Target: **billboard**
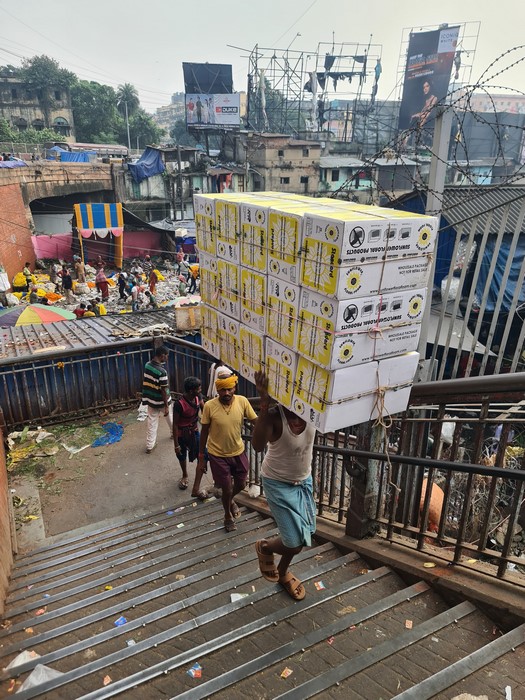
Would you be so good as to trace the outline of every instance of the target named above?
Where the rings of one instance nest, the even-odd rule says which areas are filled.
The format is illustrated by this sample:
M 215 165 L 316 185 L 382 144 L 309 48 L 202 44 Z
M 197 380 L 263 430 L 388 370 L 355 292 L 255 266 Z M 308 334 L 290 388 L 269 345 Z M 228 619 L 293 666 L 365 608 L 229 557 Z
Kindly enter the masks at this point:
M 218 94 L 232 93 L 233 89 L 232 66 L 228 64 L 195 63 L 189 63 L 183 62 L 183 70 L 185 89 L 185 93 L 190 94 Z
M 212 94 L 194 93 L 185 95 L 185 103 L 186 123 L 188 127 L 203 127 L 230 126 L 232 127 L 240 125 L 240 94 Z
M 399 119 L 399 130 L 404 132 L 403 145 L 429 145 L 432 141 L 436 106 L 448 93 L 451 70 L 455 56 L 460 26 L 447 27 L 431 31 L 410 34 Z

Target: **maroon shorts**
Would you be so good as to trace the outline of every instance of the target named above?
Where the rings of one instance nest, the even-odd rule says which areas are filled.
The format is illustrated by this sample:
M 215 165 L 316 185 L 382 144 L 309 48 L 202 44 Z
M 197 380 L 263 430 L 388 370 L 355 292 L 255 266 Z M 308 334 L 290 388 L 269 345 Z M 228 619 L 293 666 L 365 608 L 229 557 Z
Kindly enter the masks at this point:
M 249 463 L 246 455 L 243 451 L 240 455 L 231 457 L 221 457 L 208 454 L 209 458 L 210 466 L 214 481 L 217 487 L 222 488 L 227 488 L 231 483 L 232 476 L 236 482 L 245 482 L 247 478 L 249 470 Z

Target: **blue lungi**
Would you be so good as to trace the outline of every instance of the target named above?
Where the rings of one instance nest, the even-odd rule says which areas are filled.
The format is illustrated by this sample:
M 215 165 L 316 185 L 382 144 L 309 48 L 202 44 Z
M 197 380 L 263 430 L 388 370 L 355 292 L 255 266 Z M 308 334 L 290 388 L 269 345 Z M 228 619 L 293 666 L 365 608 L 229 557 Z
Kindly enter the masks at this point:
M 301 482 L 295 483 L 284 482 L 262 476 L 263 489 L 272 514 L 278 526 L 281 539 L 286 547 L 293 548 L 304 546 L 311 546 L 311 537 L 316 529 L 315 503 L 313 497 L 312 477 L 310 476 Z

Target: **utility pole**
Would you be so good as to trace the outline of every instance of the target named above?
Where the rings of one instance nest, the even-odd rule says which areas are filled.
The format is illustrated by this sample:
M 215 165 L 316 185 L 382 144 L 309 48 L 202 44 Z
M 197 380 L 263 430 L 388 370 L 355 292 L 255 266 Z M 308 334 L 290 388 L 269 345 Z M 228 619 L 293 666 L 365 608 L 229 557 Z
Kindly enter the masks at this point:
M 125 112 L 126 122 L 127 132 L 128 148 L 128 152 L 132 151 L 131 150 L 130 130 L 129 126 L 128 107 L 127 101 L 125 101 Z
M 184 203 L 183 184 L 182 167 L 181 156 L 180 145 L 177 145 L 177 151 L 178 169 L 179 177 L 178 177 L 180 192 L 181 219 L 181 220 L 185 218 Z
M 448 159 L 449 146 L 453 112 L 451 106 L 445 105 L 436 115 L 434 132 L 433 137 L 432 152 L 425 213 L 434 216 L 438 216 L 438 227 L 442 205 Z M 430 323 L 430 318 L 436 261 L 436 253 L 432 257 L 431 268 L 427 291 L 427 299 L 422 320 L 421 332 L 418 350 L 420 354 L 419 369 L 417 379 L 421 381 L 428 381 L 432 380 L 434 369 L 425 358 L 427 341 Z

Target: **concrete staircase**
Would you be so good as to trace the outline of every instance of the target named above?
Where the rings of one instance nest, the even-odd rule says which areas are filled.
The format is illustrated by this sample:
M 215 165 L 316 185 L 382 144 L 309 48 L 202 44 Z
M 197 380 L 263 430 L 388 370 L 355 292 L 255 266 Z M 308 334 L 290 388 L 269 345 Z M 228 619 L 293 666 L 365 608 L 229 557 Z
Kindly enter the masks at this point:
M 318 545 L 298 555 L 292 568 L 308 590 L 304 602 L 294 602 L 279 586 L 266 582 L 259 574 L 254 547 L 256 540 L 275 533 L 274 521 L 242 508 L 236 533 L 224 533 L 220 503 L 210 500 L 206 503 L 187 502 L 185 506 L 71 535 L 18 558 L 6 604 L 6 619 L 0 633 L 1 697 L 13 692 L 19 700 L 32 698 L 93 700 L 118 696 L 128 699 L 203 698 L 363 698 L 367 700 L 453 698 L 464 693 L 505 699 L 505 686 L 510 686 L 513 700 L 525 697 L 525 624 L 505 633 L 469 601 L 451 607 L 423 581 L 408 586 L 389 567 L 371 569 L 356 553 L 344 554 L 330 544 Z M 21 690 L 32 672 L 40 671 L 45 667 L 38 684 Z M 4 668 L 23 651 L 17 667 Z

